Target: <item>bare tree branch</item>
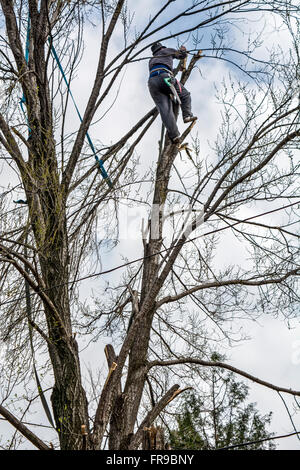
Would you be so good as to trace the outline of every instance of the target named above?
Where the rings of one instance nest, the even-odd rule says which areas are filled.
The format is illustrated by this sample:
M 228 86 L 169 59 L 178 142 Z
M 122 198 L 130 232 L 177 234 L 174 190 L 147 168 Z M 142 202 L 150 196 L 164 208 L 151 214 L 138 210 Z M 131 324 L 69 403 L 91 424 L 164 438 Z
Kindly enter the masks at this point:
M 205 361 L 197 358 L 187 357 L 173 360 L 163 361 L 153 361 L 148 364 L 148 371 L 153 367 L 159 366 L 164 367 L 182 364 L 197 364 L 206 367 L 217 367 L 227 369 L 252 381 L 259 384 L 278 392 L 283 392 L 295 396 L 300 396 L 300 391 L 297 391 L 290 389 L 274 385 L 266 381 L 260 379 L 254 376 L 235 367 L 225 363 L 217 361 Z
M 36 447 L 40 450 L 51 450 L 51 448 L 49 447 L 31 431 L 20 421 L 11 413 L 5 408 L 1 405 L 0 406 L 0 414 L 25 437 Z

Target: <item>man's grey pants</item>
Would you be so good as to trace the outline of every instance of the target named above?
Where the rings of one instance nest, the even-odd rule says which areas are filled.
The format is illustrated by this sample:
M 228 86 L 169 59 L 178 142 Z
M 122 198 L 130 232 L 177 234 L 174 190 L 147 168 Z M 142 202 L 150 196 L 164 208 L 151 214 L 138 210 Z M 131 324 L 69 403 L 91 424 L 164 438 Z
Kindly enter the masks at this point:
M 149 77 L 148 85 L 150 93 L 161 116 L 162 121 L 166 128 L 169 136 L 171 140 L 180 135 L 175 118 L 173 107 L 173 102 L 170 97 L 171 90 L 169 86 L 165 83 L 164 79 L 171 76 L 167 73 L 163 73 L 150 78 Z M 183 118 L 191 115 L 191 96 L 187 89 L 182 84 L 178 84 L 177 80 L 173 79 L 173 83 L 181 101 L 181 106 Z

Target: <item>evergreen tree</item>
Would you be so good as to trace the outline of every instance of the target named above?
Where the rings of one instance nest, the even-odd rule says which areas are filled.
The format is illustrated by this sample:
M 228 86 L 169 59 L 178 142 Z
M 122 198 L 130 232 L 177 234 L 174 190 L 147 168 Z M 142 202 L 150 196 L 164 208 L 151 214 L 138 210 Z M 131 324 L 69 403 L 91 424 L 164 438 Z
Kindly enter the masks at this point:
M 233 373 L 224 373 L 213 370 L 210 375 L 209 382 L 209 392 L 202 396 L 200 393 L 190 392 L 184 403 L 183 411 L 176 416 L 177 428 L 170 431 L 170 438 L 171 448 L 178 450 L 184 449 L 203 450 L 210 450 L 260 440 L 273 436 L 267 429 L 271 421 L 272 412 L 262 416 L 256 408 L 256 403 L 246 403 L 250 388 L 243 383 L 236 380 Z M 240 448 L 250 450 L 260 449 L 271 450 L 276 447 L 273 441 L 264 441 L 266 442 L 253 443 Z

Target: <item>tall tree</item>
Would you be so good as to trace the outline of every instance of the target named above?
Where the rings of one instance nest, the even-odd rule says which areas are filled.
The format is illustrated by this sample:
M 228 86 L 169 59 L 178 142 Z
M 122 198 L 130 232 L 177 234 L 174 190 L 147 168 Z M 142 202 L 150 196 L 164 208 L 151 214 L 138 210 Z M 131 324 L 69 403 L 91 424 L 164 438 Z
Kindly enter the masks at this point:
M 138 449 L 142 441 L 143 431 L 183 389 L 173 381 L 163 380 L 165 368 L 171 370 L 182 381 L 197 368 L 218 367 L 228 369 L 274 390 L 297 396 L 300 392 L 291 390 L 289 384 L 278 386 L 219 361 L 207 360 L 202 350 L 212 334 L 204 332 L 211 320 L 226 336 L 226 322 L 259 308 L 292 315 L 298 298 L 294 288 L 299 270 L 294 222 L 297 203 L 295 149 L 299 140 L 299 104 L 297 90 L 299 69 L 298 38 L 294 20 L 300 8 L 292 1 L 274 0 L 268 3 L 248 0 L 236 0 L 225 2 L 190 0 L 182 5 L 173 0 L 165 1 L 147 20 L 136 18 L 126 1 L 1 0 L 1 78 L 6 87 L 5 100 L 1 103 L 0 124 L 0 142 L 3 162 L 16 173 L 27 204 L 12 208 L 10 204 L 11 187 L 1 194 L 2 211 L 0 244 L 1 278 L 1 332 L 9 353 L 2 369 L 2 396 L 0 414 L 39 449 L 50 448 L 11 409 L 9 398 L 18 383 L 26 384 L 31 371 L 26 365 L 33 359 L 38 377 L 44 363 L 51 374 L 51 406 L 60 449 L 99 449 L 106 445 L 104 437 L 108 432 L 110 449 Z M 85 145 L 85 138 L 115 89 L 125 67 L 145 58 L 151 43 L 175 39 L 190 41 L 190 61 L 179 77 L 183 85 L 196 72 L 201 57 L 200 46 L 206 57 L 225 62 L 239 72 L 225 79 L 218 97 L 223 106 L 223 124 L 207 157 L 199 154 L 199 141 L 194 136 L 194 150 L 190 162 L 193 174 L 179 175 L 179 183 L 174 184 L 176 174 L 175 159 L 183 149 L 171 143 L 167 136 L 161 137 L 155 172 L 147 174 L 152 184 L 141 195 L 136 189 L 138 182 L 147 179 L 137 173 L 137 149 L 158 115 L 156 107 L 136 118 L 136 123 L 114 142 L 97 143 L 97 153 Z M 103 242 L 100 246 L 95 236 L 98 223 L 105 225 L 109 239 L 118 222 L 117 206 L 120 199 L 150 205 L 149 217 L 142 234 L 143 250 L 140 258 L 127 263 L 128 271 L 112 290 L 106 289 L 95 310 L 90 306 L 79 307 L 77 286 L 84 279 L 82 268 L 87 257 L 97 258 L 96 267 L 87 277 L 99 274 Z M 99 28 L 99 46 L 96 71 L 78 129 L 72 134 L 67 129 L 68 107 L 73 96 L 66 82 L 71 84 L 84 51 L 82 39 L 87 20 Z M 232 46 L 229 32 L 236 26 L 259 20 L 258 14 L 278 19 L 288 32 L 290 53 L 277 48 L 262 58 L 255 54 L 260 45 L 259 34 L 249 37 L 240 49 Z M 91 334 L 95 340 L 111 331 L 116 344 L 105 347 L 109 373 L 101 387 L 93 380 L 93 396 L 82 376 L 80 356 L 75 332 Z M 214 257 L 219 238 L 230 230 L 245 243 L 252 256 L 247 267 L 219 266 Z M 285 218 L 275 224 L 260 215 L 284 210 Z M 179 139 L 182 145 L 193 129 L 190 124 Z M 253 215 L 247 217 L 241 212 L 245 205 L 254 209 Z M 111 184 L 104 178 L 103 163 L 110 176 Z M 25 114 L 18 110 L 20 91 Z M 35 392 L 33 388 L 28 398 L 31 404 Z M 257 305 L 250 298 L 255 290 Z M 98 160 L 91 165 L 90 154 Z M 45 396 L 39 393 L 45 407 Z

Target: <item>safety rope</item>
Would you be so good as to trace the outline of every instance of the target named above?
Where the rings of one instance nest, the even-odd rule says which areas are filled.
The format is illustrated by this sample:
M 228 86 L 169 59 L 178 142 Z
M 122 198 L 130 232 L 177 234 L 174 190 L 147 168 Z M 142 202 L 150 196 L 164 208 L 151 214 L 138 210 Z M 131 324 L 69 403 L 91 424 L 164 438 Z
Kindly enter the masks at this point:
M 50 45 L 52 54 L 56 61 L 62 76 L 66 84 L 67 88 L 72 100 L 78 116 L 81 122 L 83 121 L 82 117 L 77 105 L 74 97 L 71 91 L 70 86 L 62 66 L 56 51 L 49 37 L 48 41 Z M 86 135 L 88 142 L 97 162 L 101 173 L 103 177 L 106 181 L 110 187 L 112 187 L 112 183 L 103 165 L 103 161 L 98 157 L 92 141 L 88 132 L 86 132 Z
M 63 78 L 66 84 L 67 88 L 72 100 L 79 118 L 82 123 L 83 120 L 70 88 L 70 85 L 68 81 L 60 61 L 57 53 L 49 37 L 48 39 L 49 45 L 50 45 L 52 54 L 56 61 Z M 94 156 L 101 174 L 104 179 L 111 188 L 113 185 L 105 169 L 103 160 L 99 158 L 96 152 L 95 148 L 88 132 L 86 132 L 86 137 Z M 30 39 L 30 33 L 31 27 L 30 14 L 28 14 L 27 29 L 26 40 L 25 55 L 25 59 L 27 66 L 29 61 Z M 23 112 L 26 117 L 27 122 L 29 131 L 29 136 L 31 135 L 31 131 L 26 113 L 24 107 L 26 100 L 24 93 L 20 101 L 20 106 Z
M 27 29 L 26 39 L 25 54 L 25 60 L 27 65 L 28 65 L 29 59 L 30 39 L 30 32 L 31 26 L 30 17 L 28 14 Z M 19 102 L 21 109 L 27 121 L 28 127 L 28 131 L 30 137 L 31 134 L 31 130 L 29 124 L 28 118 L 25 110 L 23 105 L 26 103 L 26 100 L 24 92 L 23 91 L 23 95 Z

